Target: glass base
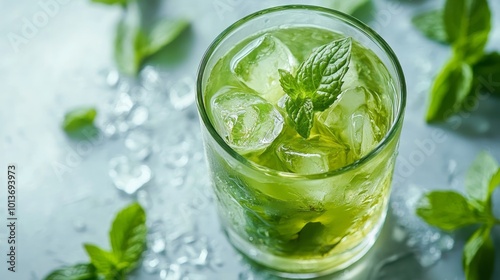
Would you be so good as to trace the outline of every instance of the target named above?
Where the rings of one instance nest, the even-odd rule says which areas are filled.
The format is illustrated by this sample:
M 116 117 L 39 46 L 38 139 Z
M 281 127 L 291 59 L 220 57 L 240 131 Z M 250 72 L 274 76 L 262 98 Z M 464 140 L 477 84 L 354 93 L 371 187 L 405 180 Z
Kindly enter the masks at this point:
M 386 217 L 385 212 L 374 228 L 359 245 L 349 250 L 342 253 L 329 256 L 325 258 L 304 260 L 294 259 L 274 255 L 256 248 L 253 244 L 242 238 L 235 232 L 227 227 L 224 227 L 230 243 L 241 253 L 253 261 L 265 267 L 271 273 L 281 277 L 296 279 L 307 279 L 327 275 L 346 268 L 353 264 L 366 254 L 376 241 Z

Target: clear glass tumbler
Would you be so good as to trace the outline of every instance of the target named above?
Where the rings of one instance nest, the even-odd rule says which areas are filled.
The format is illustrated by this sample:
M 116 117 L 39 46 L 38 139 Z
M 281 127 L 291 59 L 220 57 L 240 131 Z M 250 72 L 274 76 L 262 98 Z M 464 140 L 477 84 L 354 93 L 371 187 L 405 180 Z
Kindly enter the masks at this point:
M 406 95 L 405 83 L 402 70 L 394 53 L 384 40 L 370 28 L 354 18 L 333 10 L 310 6 L 281 6 L 257 12 L 236 22 L 219 35 L 208 49 L 201 63 L 197 83 L 197 103 L 200 116 L 206 154 L 217 200 L 218 211 L 222 225 L 231 243 L 244 255 L 284 276 L 314 277 L 345 268 L 363 256 L 372 246 L 385 219 L 398 143 L 402 126 Z M 387 131 L 380 142 L 362 157 L 349 165 L 326 172 L 304 175 L 276 170 L 257 164 L 238 153 L 228 145 L 217 131 L 211 119 L 206 102 L 206 94 L 211 86 L 209 76 L 218 76 L 219 81 L 224 81 L 229 73 L 214 68 L 219 61 L 241 42 L 257 34 L 292 26 L 302 26 L 317 27 L 350 37 L 375 54 L 386 69 L 392 90 L 383 93 L 391 102 Z

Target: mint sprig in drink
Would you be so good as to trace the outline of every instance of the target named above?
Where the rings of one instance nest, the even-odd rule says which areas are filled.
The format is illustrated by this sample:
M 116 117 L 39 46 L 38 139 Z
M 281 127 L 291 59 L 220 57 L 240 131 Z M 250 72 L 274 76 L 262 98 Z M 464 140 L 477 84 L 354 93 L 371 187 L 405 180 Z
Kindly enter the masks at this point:
M 198 83 L 198 104 L 203 123 L 204 140 L 222 223 L 232 244 L 251 259 L 280 272 L 315 276 L 343 268 L 360 258 L 372 245 L 384 220 L 390 191 L 390 184 L 402 120 L 405 97 L 404 82 L 399 65 L 392 52 L 379 36 L 356 20 L 333 11 L 309 6 L 290 6 L 270 9 L 247 17 L 227 29 L 212 45 L 203 60 Z

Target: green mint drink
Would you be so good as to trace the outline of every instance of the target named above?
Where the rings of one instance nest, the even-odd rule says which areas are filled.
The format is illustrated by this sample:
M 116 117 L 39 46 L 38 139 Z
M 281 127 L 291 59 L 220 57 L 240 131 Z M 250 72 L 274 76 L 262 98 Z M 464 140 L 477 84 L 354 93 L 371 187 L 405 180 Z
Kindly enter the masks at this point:
M 206 150 L 222 222 L 233 245 L 252 259 L 280 272 L 316 275 L 345 267 L 363 255 L 373 243 L 385 216 L 400 126 L 393 128 L 400 114 L 401 100 L 397 98 L 398 83 L 378 55 L 355 38 L 327 28 L 302 24 L 282 24 L 276 27 L 254 32 L 227 47 L 206 71 L 203 92 L 198 101 L 202 103 L 205 123 L 209 122 L 215 134 L 220 138 L 218 142 L 204 133 Z

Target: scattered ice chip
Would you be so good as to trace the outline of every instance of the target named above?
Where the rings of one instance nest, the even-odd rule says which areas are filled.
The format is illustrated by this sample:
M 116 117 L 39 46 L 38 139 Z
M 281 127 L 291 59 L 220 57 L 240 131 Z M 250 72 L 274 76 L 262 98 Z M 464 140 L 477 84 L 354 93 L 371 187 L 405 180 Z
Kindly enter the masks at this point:
M 452 236 L 433 227 L 427 224 L 415 214 L 415 210 L 420 197 L 424 194 L 426 190 L 413 185 L 401 187 L 395 186 L 391 200 L 391 207 L 397 223 L 407 234 L 406 245 L 414 251 L 415 259 L 419 262 L 421 266 L 426 267 L 433 265 L 440 259 L 443 253 L 452 249 L 454 245 L 454 240 Z
M 125 145 L 131 152 L 136 159 L 142 160 L 149 156 L 151 152 L 151 136 L 146 131 L 137 129 L 130 132 L 125 140 Z
M 112 110 L 114 115 L 119 117 L 128 115 L 128 114 L 131 110 L 134 104 L 130 96 L 125 92 L 121 92 L 118 96 L 118 97 L 114 104 L 113 110 Z
M 240 153 L 244 154 L 253 151 L 261 150 L 269 146 L 278 136 L 281 132 L 284 120 L 280 113 L 274 107 L 274 106 L 261 97 L 255 94 L 245 92 L 235 88 L 229 87 L 224 87 L 211 99 L 211 110 L 217 131 L 228 144 Z
M 174 83 L 170 89 L 170 101 L 174 108 L 178 110 L 182 110 L 188 107 L 194 103 L 195 99 L 195 80 L 191 77 L 187 76 Z
M 293 73 L 298 64 L 297 60 L 292 54 L 285 44 L 278 39 L 270 35 L 265 35 L 252 41 L 238 53 L 234 57 L 231 62 L 231 70 L 239 80 L 260 94 L 273 104 L 277 102 L 280 97 L 284 94 L 279 81 L 279 74 L 278 69 L 283 69 Z
M 109 71 L 106 78 L 106 82 L 108 86 L 113 87 L 117 86 L 118 83 L 120 79 L 120 75 L 119 75 L 118 71 L 114 70 L 110 70 L 112 71 Z
M 322 173 L 339 168 L 347 164 L 346 159 L 347 151 L 346 147 L 336 142 L 332 139 L 322 136 L 317 136 L 306 140 L 302 137 L 298 137 L 287 140 L 278 145 L 276 153 L 281 162 L 289 171 L 301 174 L 313 174 Z
M 160 261 L 159 257 L 155 254 L 149 254 L 144 258 L 143 263 L 143 268 L 146 273 L 152 274 L 157 273 L 159 269 Z
M 120 156 L 110 160 L 110 166 L 109 175 L 117 188 L 123 191 L 128 194 L 133 194 L 147 183 L 149 182 L 152 176 L 151 170 L 148 166 L 131 160 L 125 156 Z

